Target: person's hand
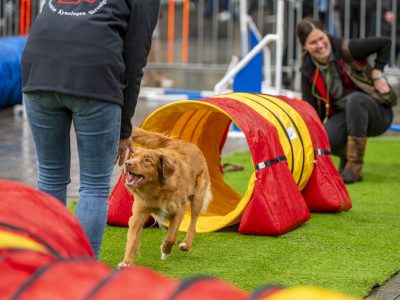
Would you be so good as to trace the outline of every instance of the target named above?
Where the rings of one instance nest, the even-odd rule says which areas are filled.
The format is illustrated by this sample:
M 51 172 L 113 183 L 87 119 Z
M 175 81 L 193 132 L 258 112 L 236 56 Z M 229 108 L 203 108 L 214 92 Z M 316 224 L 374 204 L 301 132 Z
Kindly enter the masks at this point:
M 372 72 L 371 77 L 372 77 L 374 86 L 376 90 L 380 93 L 385 94 L 389 92 L 390 92 L 390 87 L 387 82 L 385 78 L 383 76 L 381 71 L 376 69 L 375 68 Z
M 126 139 L 120 139 L 118 151 L 116 161 L 116 163 L 117 161 L 119 166 L 122 166 L 127 154 L 131 152 L 133 152 L 133 147 L 131 138 L 130 137 Z
M 374 80 L 374 86 L 376 90 L 380 93 L 385 94 L 390 92 L 390 88 L 385 78 L 383 77 L 379 78 Z

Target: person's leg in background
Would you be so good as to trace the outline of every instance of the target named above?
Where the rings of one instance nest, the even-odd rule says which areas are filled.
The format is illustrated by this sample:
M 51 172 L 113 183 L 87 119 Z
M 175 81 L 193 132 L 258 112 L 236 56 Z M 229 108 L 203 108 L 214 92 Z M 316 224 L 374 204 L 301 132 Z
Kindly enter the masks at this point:
M 73 122 L 76 133 L 80 167 L 80 183 L 79 198 L 75 214 L 89 239 L 97 259 L 99 255 L 106 223 L 108 210 L 108 199 L 110 188 L 110 183 L 117 155 L 120 133 L 121 109 L 120 105 L 86 99 L 80 99 L 77 101 L 72 99 L 68 102 L 73 113 Z
M 204 11 L 204 17 L 209 18 L 211 18 L 213 13 L 214 8 L 214 4 L 215 0 L 208 0 L 206 3 Z
M 67 198 L 67 186 L 70 182 L 70 159 L 71 155 L 70 148 L 70 130 L 72 118 L 72 114 L 64 105 L 59 97 L 59 94 L 48 92 L 37 92 L 33 93 L 27 93 L 23 95 L 23 100 L 36 149 L 39 170 L 38 179 L 38 189 L 51 195 L 58 199 L 65 205 Z
M 347 145 L 347 163 L 341 175 L 342 178 L 345 183 L 354 183 L 362 180 L 362 176 L 361 172 L 363 167 L 365 151 L 366 147 L 367 137 L 378 136 L 385 132 L 392 122 L 393 116 L 392 109 L 378 104 L 373 98 L 361 92 L 354 92 L 348 96 L 348 100 L 346 104 L 346 118 L 348 134 Z
M 338 113 L 334 115 L 330 118 L 328 120 L 324 126 L 328 136 L 331 148 L 332 155 L 338 156 L 340 159 L 338 169 L 340 173 L 343 169 L 347 161 L 346 156 L 347 140 L 347 136 L 348 134 L 347 131 L 346 114 L 344 111 Z

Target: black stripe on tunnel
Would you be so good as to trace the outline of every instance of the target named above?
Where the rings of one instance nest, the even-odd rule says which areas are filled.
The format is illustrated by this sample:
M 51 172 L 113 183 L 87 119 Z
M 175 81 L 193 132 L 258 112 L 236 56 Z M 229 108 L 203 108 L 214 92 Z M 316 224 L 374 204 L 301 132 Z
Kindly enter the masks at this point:
M 301 133 L 296 124 L 292 118 L 287 112 L 287 111 L 282 108 L 278 103 L 276 103 L 270 99 L 261 94 L 256 94 L 260 97 L 265 100 L 266 100 L 280 108 L 287 116 L 290 120 L 295 129 L 298 136 L 301 144 L 302 154 L 303 158 L 302 163 L 300 175 L 297 182 L 297 185 L 299 185 L 303 176 L 305 165 L 305 155 L 304 144 L 303 139 Z M 279 99 L 277 99 L 280 101 L 283 101 Z M 292 108 L 297 112 L 293 107 Z
M 283 124 L 279 119 L 274 112 L 272 112 L 269 108 L 255 100 L 251 98 L 244 96 L 243 97 L 257 104 L 262 107 L 273 115 L 278 122 L 286 136 L 291 150 L 291 161 L 293 162 L 290 170 L 293 175 L 294 167 L 294 161 L 293 146 L 289 136 L 284 125 Z
M 26 229 L 22 228 L 9 224 L 0 222 L 0 227 L 3 227 L 15 231 L 24 233 L 31 237 L 45 247 L 50 253 L 58 258 L 62 257 L 61 256 L 54 248 L 43 239 L 37 235 L 31 232 Z
M 269 167 L 277 163 L 284 162 L 282 161 L 287 161 L 286 156 L 279 156 L 270 160 L 259 163 L 256 165 L 255 166 L 255 170 L 258 171 L 265 168 Z

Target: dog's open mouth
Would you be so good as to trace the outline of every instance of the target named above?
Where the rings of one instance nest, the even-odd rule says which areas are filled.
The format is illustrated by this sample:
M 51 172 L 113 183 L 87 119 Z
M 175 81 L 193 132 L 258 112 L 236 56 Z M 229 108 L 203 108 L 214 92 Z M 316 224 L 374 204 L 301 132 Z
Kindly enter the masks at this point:
M 126 185 L 132 187 L 137 187 L 145 183 L 145 178 L 143 175 L 137 174 L 130 172 L 128 172 L 126 178 Z

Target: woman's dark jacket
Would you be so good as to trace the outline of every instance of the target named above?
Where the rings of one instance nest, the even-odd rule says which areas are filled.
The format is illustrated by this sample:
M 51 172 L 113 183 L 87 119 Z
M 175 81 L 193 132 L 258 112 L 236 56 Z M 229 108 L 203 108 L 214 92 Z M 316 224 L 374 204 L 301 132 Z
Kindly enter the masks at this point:
M 158 19 L 159 0 L 47 0 L 43 6 L 42 11 L 37 17 L 31 29 L 22 58 L 22 80 L 23 92 L 48 91 L 57 92 L 78 97 L 95 99 L 117 104 L 122 106 L 121 130 L 120 137 L 125 138 L 130 136 L 132 127 L 131 121 L 137 102 L 140 87 L 140 83 L 150 47 L 152 34 Z
M 302 98 L 313 106 L 316 110 L 321 120 L 325 119 L 326 113 L 326 104 L 312 93 L 312 88 L 313 82 L 316 82 L 316 90 L 319 96 L 326 99 L 329 98 L 325 94 L 327 90 L 322 74 L 318 73 L 310 54 L 306 54 L 301 67 L 302 89 Z M 349 41 L 349 50 L 353 58 L 358 61 L 365 61 L 370 55 L 375 53 L 377 54 L 374 62 L 373 67 L 382 71 L 385 65 L 389 60 L 391 43 L 390 39 L 379 37 L 359 39 L 353 39 Z M 335 57 L 334 65 L 340 77 L 345 88 L 348 93 L 354 91 L 354 88 L 348 78 L 341 66 L 344 62 L 344 56 L 342 50 L 342 45 L 343 39 L 331 36 L 328 36 L 331 44 L 331 47 Z M 337 112 L 334 104 L 338 99 L 330 99 L 329 112 L 329 116 Z

